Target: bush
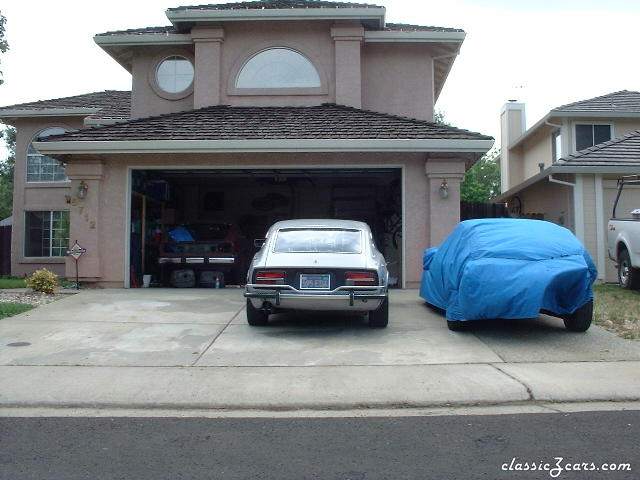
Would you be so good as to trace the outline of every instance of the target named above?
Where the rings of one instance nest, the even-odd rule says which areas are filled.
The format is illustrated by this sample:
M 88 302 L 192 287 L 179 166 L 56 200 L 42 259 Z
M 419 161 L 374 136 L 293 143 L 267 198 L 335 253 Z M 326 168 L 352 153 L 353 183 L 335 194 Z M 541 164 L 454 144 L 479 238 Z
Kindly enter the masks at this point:
M 28 277 L 26 282 L 28 287 L 35 291 L 52 294 L 57 285 L 58 276 L 49 270 L 43 268 L 35 271 L 30 277 Z

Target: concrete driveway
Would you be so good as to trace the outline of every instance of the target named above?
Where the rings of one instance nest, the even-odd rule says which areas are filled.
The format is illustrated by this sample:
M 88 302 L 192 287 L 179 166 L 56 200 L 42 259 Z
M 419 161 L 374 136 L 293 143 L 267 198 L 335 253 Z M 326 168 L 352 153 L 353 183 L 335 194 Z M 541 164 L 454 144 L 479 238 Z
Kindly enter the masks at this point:
M 249 327 L 245 321 L 243 290 L 143 289 L 135 290 L 88 290 L 29 312 L 0 321 L 0 374 L 16 379 L 0 395 L 0 402 L 6 405 L 41 404 L 130 404 L 264 407 L 333 406 L 459 403 L 493 403 L 534 400 L 640 400 L 640 342 L 625 340 L 595 326 L 585 334 L 568 333 L 559 319 L 543 316 L 531 320 L 481 322 L 466 332 L 450 332 L 443 317 L 425 306 L 415 290 L 392 290 L 389 328 L 381 330 L 369 329 L 363 317 L 313 314 L 305 315 L 285 314 L 273 316 L 268 327 Z

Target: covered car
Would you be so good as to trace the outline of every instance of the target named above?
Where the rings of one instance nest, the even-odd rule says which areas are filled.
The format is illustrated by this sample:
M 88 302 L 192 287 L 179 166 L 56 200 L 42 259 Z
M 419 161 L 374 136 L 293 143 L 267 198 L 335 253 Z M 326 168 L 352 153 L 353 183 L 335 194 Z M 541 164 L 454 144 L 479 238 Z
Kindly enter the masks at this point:
M 573 331 L 585 331 L 591 324 L 593 304 L 592 285 L 597 276 L 596 268 L 587 250 L 568 229 L 546 221 L 522 219 L 496 218 L 463 221 L 439 247 L 427 249 L 423 256 L 423 275 L 419 295 L 429 303 L 445 311 L 449 329 L 460 330 L 468 320 L 500 318 L 504 319 L 535 318 L 541 312 L 563 318 L 566 328 Z
M 383 329 L 388 323 L 388 273 L 385 259 L 375 246 L 370 228 L 366 223 L 355 221 L 322 219 L 278 221 L 270 228 L 259 252 L 255 255 L 248 271 L 245 295 L 247 299 L 246 310 L 248 323 L 253 326 L 266 325 L 270 314 L 288 310 L 303 310 L 357 312 L 368 314 L 369 326 Z

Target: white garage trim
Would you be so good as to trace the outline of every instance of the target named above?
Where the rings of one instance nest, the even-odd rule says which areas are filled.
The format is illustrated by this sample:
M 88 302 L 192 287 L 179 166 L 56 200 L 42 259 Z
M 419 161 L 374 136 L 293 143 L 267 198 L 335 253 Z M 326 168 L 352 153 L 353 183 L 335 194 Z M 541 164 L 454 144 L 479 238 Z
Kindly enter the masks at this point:
M 575 185 L 573 190 L 574 198 L 574 209 L 575 235 L 584 245 L 585 240 L 584 217 L 584 179 L 582 174 L 576 174 Z
M 596 174 L 594 179 L 595 193 L 596 219 L 597 258 L 598 280 L 605 280 L 606 259 L 605 252 L 607 248 L 605 236 L 604 206 L 603 183 L 602 174 Z
M 125 173 L 125 183 L 126 187 L 125 202 L 125 212 L 124 247 L 124 288 L 130 288 L 131 270 L 130 254 L 131 234 L 131 207 L 132 185 L 132 175 L 134 170 L 293 170 L 307 169 L 320 170 L 338 170 L 342 169 L 373 170 L 399 169 L 401 178 L 402 246 L 402 257 L 401 268 L 402 276 L 399 288 L 406 288 L 406 268 L 407 264 L 406 255 L 406 195 L 405 191 L 406 179 L 405 166 L 401 164 L 369 165 L 338 165 L 330 166 L 324 165 L 306 164 L 304 165 L 286 165 L 270 166 L 258 165 L 228 166 L 211 165 L 205 166 L 174 165 L 152 166 L 141 165 L 137 166 L 127 166 Z

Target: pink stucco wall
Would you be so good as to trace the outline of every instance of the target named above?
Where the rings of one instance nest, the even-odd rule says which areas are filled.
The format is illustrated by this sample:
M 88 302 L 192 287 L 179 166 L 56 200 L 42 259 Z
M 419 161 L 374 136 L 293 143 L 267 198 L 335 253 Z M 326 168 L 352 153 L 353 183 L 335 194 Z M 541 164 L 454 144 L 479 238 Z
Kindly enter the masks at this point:
M 26 183 L 26 161 L 28 148 L 35 135 L 45 129 L 52 127 L 60 127 L 70 130 L 81 128 L 84 121 L 78 117 L 46 117 L 33 119 L 20 119 L 15 121 L 13 125 L 17 128 L 16 147 L 16 161 L 14 177 L 13 217 L 12 236 L 12 263 L 11 270 L 13 275 L 18 276 L 28 275 L 38 268 L 45 267 L 59 275 L 64 275 L 65 258 L 26 258 L 24 254 L 25 211 L 69 210 L 69 205 L 65 202 L 65 197 L 69 192 L 69 186 L 68 182 L 56 183 L 51 182 L 41 183 Z

